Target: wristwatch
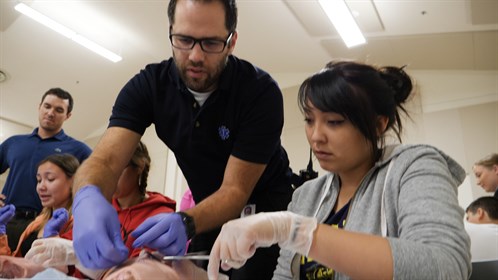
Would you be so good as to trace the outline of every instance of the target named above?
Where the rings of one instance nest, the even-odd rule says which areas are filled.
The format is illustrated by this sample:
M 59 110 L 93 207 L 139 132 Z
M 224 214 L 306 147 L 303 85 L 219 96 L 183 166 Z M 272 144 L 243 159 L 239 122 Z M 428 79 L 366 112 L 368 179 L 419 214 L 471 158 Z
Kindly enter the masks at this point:
M 189 240 L 193 238 L 194 237 L 196 233 L 195 224 L 193 219 L 191 216 L 184 212 L 177 212 L 181 217 L 186 230 L 187 239 Z

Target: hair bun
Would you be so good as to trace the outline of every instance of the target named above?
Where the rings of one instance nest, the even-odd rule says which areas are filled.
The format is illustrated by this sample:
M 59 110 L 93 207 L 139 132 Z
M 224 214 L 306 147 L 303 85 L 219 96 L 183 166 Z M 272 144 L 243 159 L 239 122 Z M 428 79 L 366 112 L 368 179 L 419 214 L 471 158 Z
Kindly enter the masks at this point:
M 381 78 L 383 79 L 394 92 L 394 98 L 397 103 L 404 103 L 412 91 L 413 87 L 412 82 L 410 78 L 403 69 L 407 66 L 406 66 L 398 67 L 388 66 L 380 68 L 379 70 Z

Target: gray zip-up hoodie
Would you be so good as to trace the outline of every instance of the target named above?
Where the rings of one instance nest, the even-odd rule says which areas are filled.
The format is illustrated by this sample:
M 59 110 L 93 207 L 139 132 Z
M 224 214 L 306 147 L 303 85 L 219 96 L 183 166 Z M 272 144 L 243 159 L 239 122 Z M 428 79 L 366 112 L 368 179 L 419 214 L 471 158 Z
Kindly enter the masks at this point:
M 387 226 L 387 237 L 392 251 L 394 270 L 394 279 L 468 279 L 471 271 L 470 252 L 470 240 L 464 228 L 464 210 L 459 206 L 457 198 L 457 187 L 464 181 L 465 173 L 461 166 L 441 151 L 428 145 L 396 145 L 386 147 L 383 157 L 366 175 L 352 199 L 344 230 L 378 235 L 382 236 L 381 223 Z M 338 195 L 339 183 L 337 176 L 329 173 L 305 183 L 294 192 L 292 200 L 288 207 L 289 211 L 308 216 L 316 216 L 319 222 L 324 222 L 332 211 Z M 287 250 L 281 250 L 273 279 L 299 279 L 300 255 Z M 350 279 L 347 275 L 336 272 L 335 279 Z M 381 218 L 381 203 L 384 199 L 384 208 L 385 218 Z M 386 174 L 391 161 L 393 162 L 387 179 Z

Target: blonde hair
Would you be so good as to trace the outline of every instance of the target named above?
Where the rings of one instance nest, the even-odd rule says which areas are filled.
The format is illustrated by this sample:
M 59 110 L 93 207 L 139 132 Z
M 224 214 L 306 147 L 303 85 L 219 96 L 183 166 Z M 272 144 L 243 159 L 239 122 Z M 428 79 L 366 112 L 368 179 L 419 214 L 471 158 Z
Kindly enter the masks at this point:
M 494 166 L 494 165 L 498 165 L 498 154 L 496 153 L 492 153 L 484 158 L 477 161 L 474 165 L 482 166 L 488 168 L 490 168 Z

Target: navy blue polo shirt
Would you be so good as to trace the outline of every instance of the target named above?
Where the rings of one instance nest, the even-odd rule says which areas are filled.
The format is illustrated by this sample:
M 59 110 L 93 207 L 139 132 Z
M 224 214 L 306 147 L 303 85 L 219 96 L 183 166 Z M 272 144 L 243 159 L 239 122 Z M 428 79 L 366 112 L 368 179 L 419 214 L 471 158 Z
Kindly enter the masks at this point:
M 174 154 L 192 192 L 194 199 L 197 203 L 216 191 L 222 183 L 226 165 L 230 155 L 249 162 L 268 164 L 250 199 L 250 203 L 257 203 L 257 210 L 265 209 L 262 204 L 272 204 L 268 199 L 257 199 L 260 194 L 291 194 L 291 188 L 288 175 L 289 163 L 287 155 L 280 142 L 280 137 L 283 126 L 283 96 L 278 86 L 269 74 L 247 62 L 229 55 L 227 66 L 222 73 L 218 89 L 211 94 L 201 108 L 180 78 L 173 58 L 157 64 L 149 64 L 128 82 L 120 92 L 113 108 L 109 126 L 117 126 L 126 128 L 141 134 L 153 123 L 158 136 Z
M 85 144 L 65 134 L 63 130 L 52 137 L 43 139 L 38 135 L 38 127 L 30 134 L 13 136 L 5 140 L 0 146 L 0 174 L 9 169 L 9 173 L 2 192 L 6 197 L 6 204 L 13 204 L 18 209 L 41 211 L 42 207 L 39 197 L 36 191 L 37 179 L 36 180 L 37 166 L 40 161 L 44 159 L 49 155 L 56 153 L 68 153 L 73 155 L 81 162 L 87 158 L 91 153 L 91 149 Z

